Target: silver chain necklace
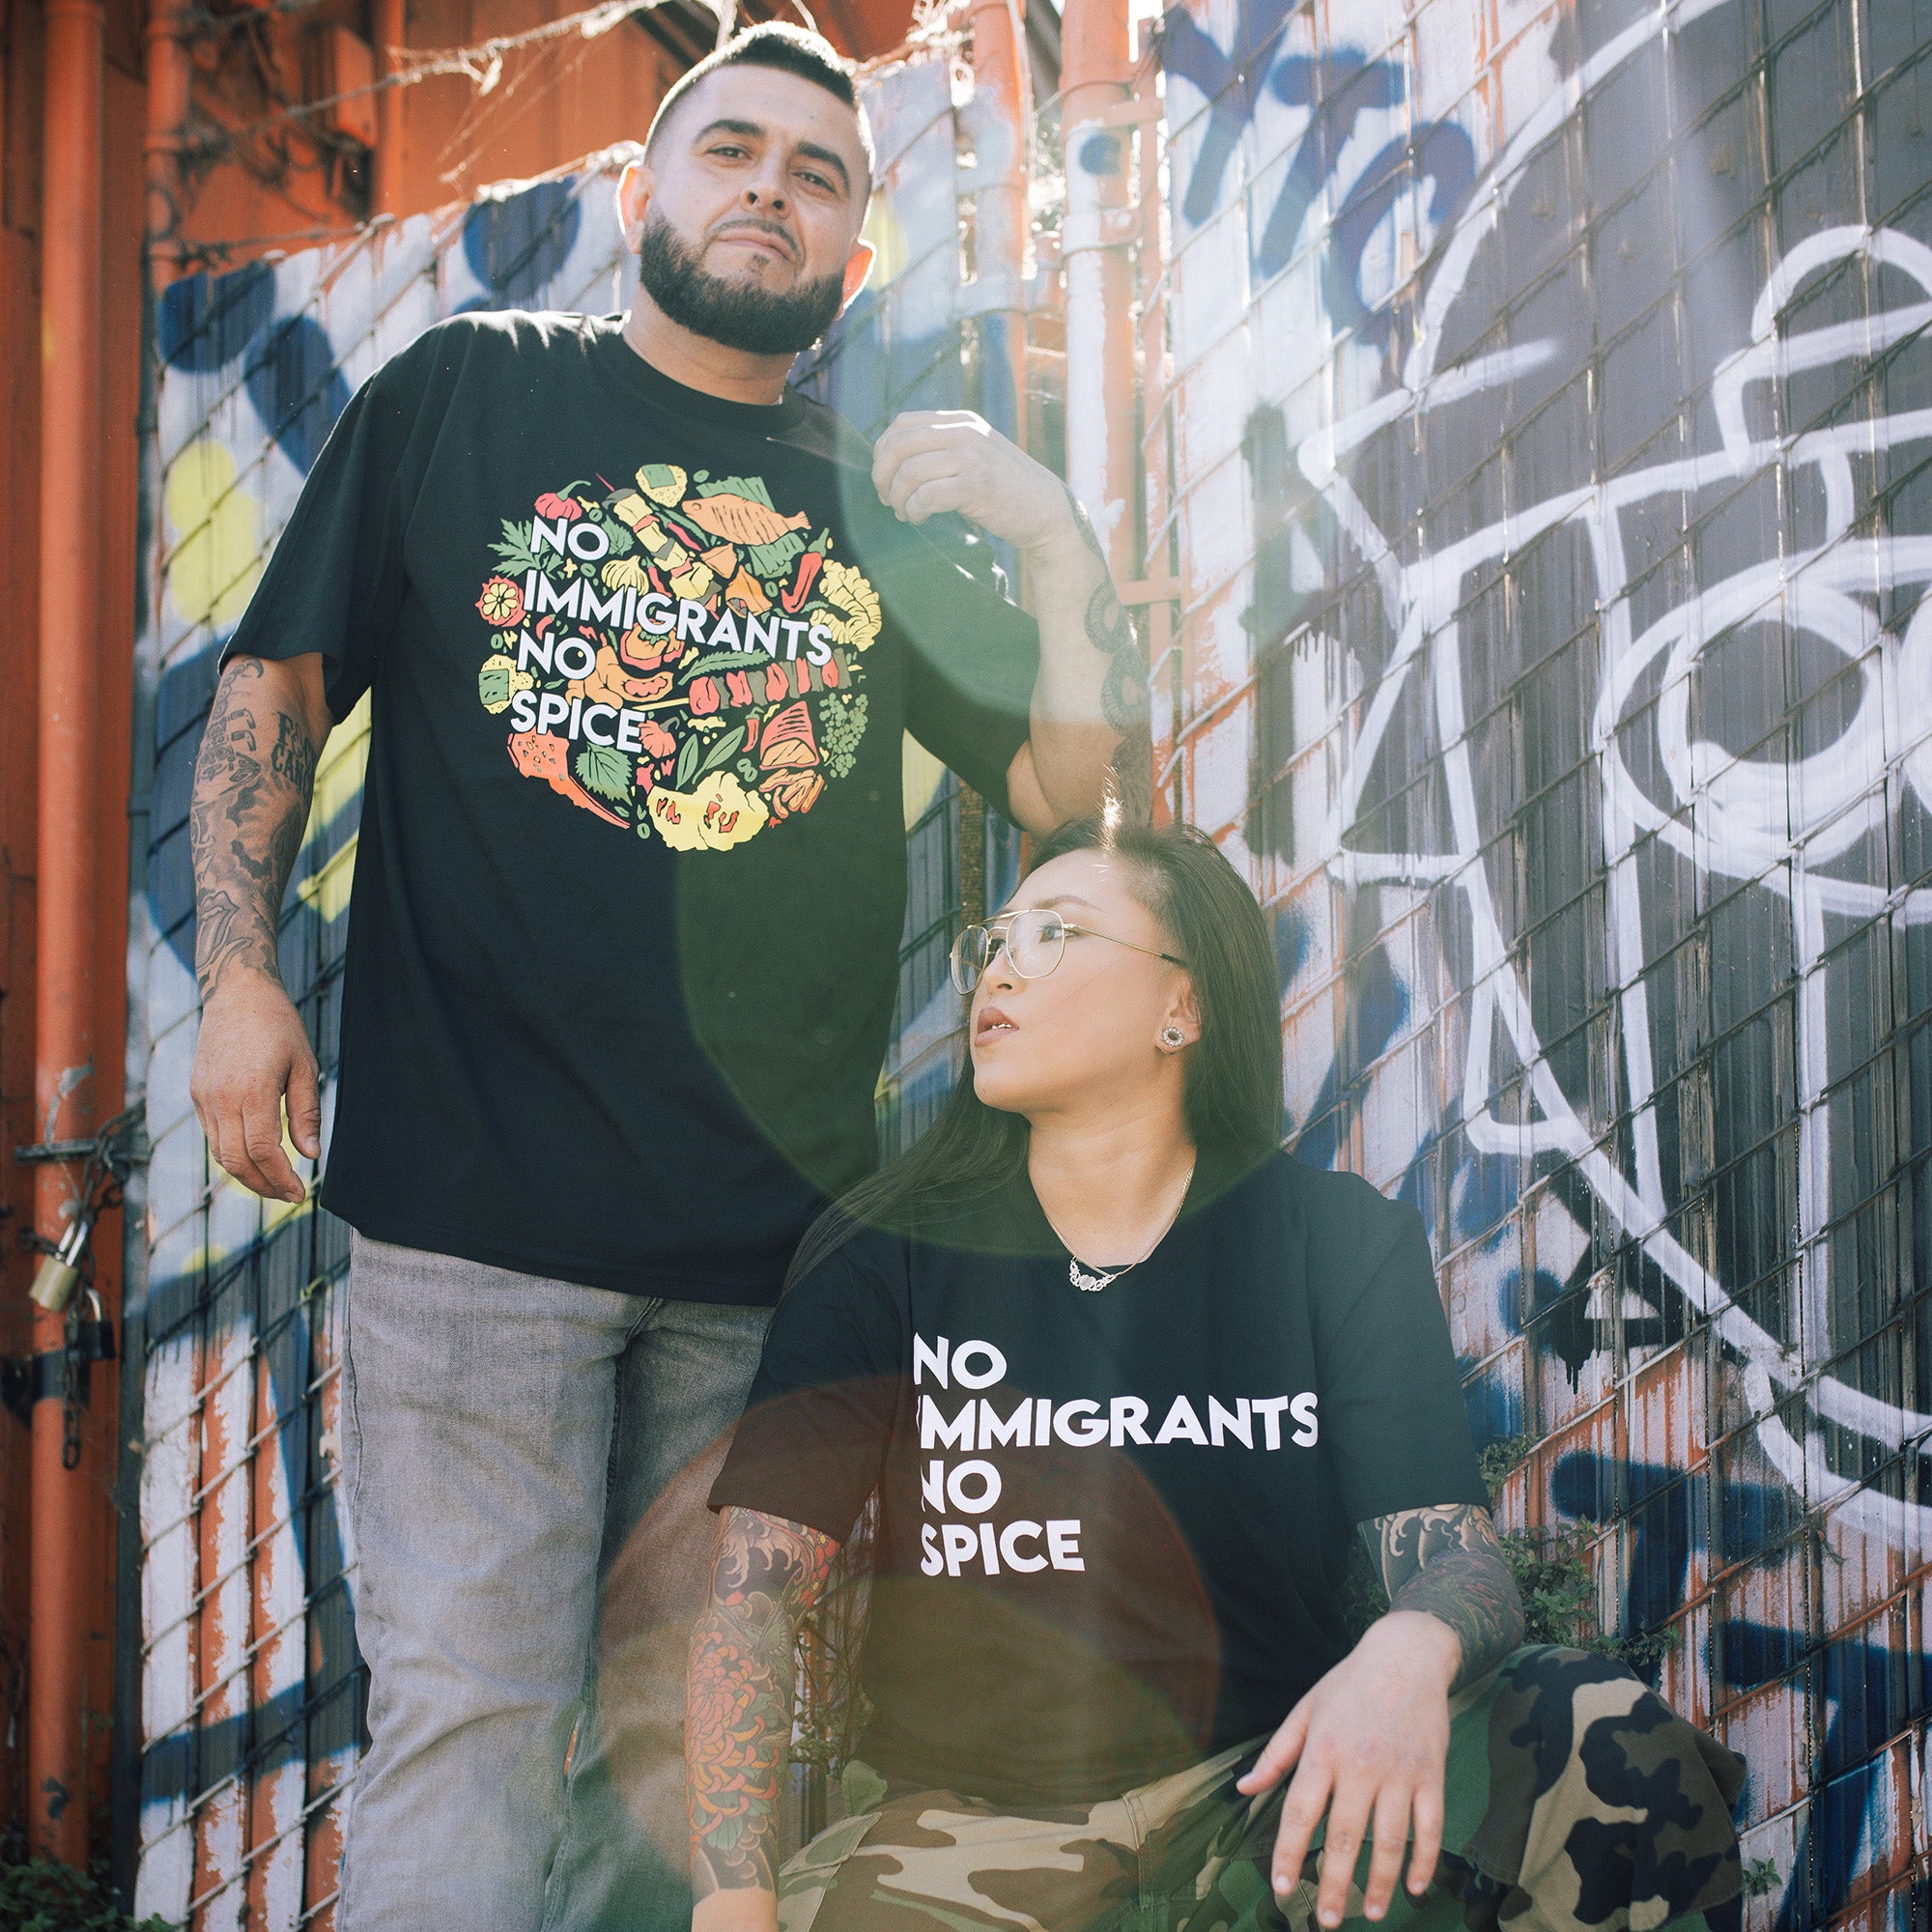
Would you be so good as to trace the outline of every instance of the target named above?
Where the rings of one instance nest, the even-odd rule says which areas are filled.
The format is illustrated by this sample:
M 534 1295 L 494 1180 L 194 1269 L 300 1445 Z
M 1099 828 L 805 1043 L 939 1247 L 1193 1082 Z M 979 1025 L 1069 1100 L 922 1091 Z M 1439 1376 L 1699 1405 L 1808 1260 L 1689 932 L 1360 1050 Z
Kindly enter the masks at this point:
M 1089 1270 L 1069 1252 L 1068 1278 L 1071 1285 L 1082 1292 L 1096 1293 L 1103 1291 L 1151 1257 L 1174 1226 L 1187 1198 L 1199 1157 L 1191 1164 L 1173 1211 L 1141 1256 L 1112 1270 Z M 1054 1227 L 1055 1236 L 1064 1239 Z M 1046 1216 L 1051 1227 L 1051 1217 Z

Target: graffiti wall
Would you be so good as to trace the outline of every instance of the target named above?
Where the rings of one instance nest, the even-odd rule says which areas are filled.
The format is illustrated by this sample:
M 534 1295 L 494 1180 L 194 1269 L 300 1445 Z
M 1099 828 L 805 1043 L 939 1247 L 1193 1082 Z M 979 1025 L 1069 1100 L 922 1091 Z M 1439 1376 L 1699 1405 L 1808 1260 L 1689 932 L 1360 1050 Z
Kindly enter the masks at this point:
M 1188 1 L 1158 22 L 1165 209 L 1144 209 L 1141 290 L 1166 313 L 1166 366 L 1148 416 L 1146 582 L 1179 585 L 1154 684 L 1164 794 L 1243 864 L 1274 921 L 1289 1066 L 1284 1128 L 1304 1159 L 1358 1168 L 1431 1224 L 1478 1438 L 1496 1447 L 1506 1528 L 1572 1531 L 1592 1561 L 1601 1616 L 1679 1707 L 1743 1752 L 1752 1928 L 1921 1922 L 1929 1857 L 1924 1538 L 1932 1514 L 1932 7 L 1922 0 Z M 356 382 L 436 318 L 481 305 L 620 306 L 624 295 L 607 166 L 169 294 L 159 316 L 154 605 L 141 666 L 156 714 L 155 841 L 129 965 L 153 1142 L 144 1351 L 142 1910 L 280 1928 L 326 1920 L 362 1701 L 333 1486 L 340 1230 L 320 1214 L 265 1209 L 212 1170 L 185 1094 L 195 1021 L 185 799 L 214 665 L 318 446 Z M 873 83 L 888 191 L 873 222 L 882 272 L 805 377 L 867 428 L 903 408 L 979 400 L 1010 338 L 961 324 L 957 117 L 945 62 Z M 880 1086 L 889 1141 L 924 1120 L 949 1081 L 956 1019 L 942 958 L 963 897 L 1011 867 L 942 771 L 907 754 L 912 876 L 896 1039 Z M 331 738 L 283 933 L 284 969 L 329 1064 L 366 725 L 352 718 Z
M 1754 1926 L 1922 1920 L 1928 1684 L 1923 1627 L 1932 1421 L 1932 608 L 1921 601 L 1932 571 L 1932 155 L 1924 136 L 1932 12 L 1879 0 L 1600 0 L 1288 7 L 1279 0 L 1190 0 L 1160 33 L 1168 135 L 1173 529 L 1184 595 L 1169 767 L 1180 808 L 1243 855 L 1278 934 L 1292 1144 L 1415 1202 L 1433 1230 L 1478 1437 L 1530 1451 L 1503 1491 L 1510 1526 L 1587 1525 L 1606 1627 L 1657 1634 L 1650 1676 L 1750 1762 L 1742 1817 Z
M 567 178 L 520 186 L 447 214 L 377 227 L 353 244 L 173 285 L 158 304 L 151 616 L 137 668 L 155 719 L 154 837 L 130 945 L 131 1076 L 145 1085 L 153 1154 L 145 1208 L 146 1296 L 129 1311 L 142 1355 L 140 1910 L 198 1927 L 241 1923 L 267 1932 L 329 1923 L 345 1788 L 359 1752 L 365 1691 L 345 1582 L 355 1556 L 335 1495 L 340 1448 L 336 1373 L 347 1231 L 325 1213 L 262 1204 L 213 1166 L 187 1096 L 197 1014 L 186 810 L 191 769 L 219 658 L 327 434 L 358 384 L 437 319 L 478 308 L 621 309 L 629 291 L 611 197 L 621 154 Z M 947 407 L 962 400 L 953 108 L 944 61 L 892 71 L 869 88 L 885 188 L 870 217 L 882 268 L 806 378 L 864 425 L 904 407 Z M 321 1051 L 327 1138 L 342 958 L 368 731 L 367 699 L 328 739 L 280 937 L 283 974 Z M 905 805 L 918 882 L 908 980 L 925 1002 L 923 952 L 943 952 L 956 909 L 956 785 L 923 754 L 906 759 Z

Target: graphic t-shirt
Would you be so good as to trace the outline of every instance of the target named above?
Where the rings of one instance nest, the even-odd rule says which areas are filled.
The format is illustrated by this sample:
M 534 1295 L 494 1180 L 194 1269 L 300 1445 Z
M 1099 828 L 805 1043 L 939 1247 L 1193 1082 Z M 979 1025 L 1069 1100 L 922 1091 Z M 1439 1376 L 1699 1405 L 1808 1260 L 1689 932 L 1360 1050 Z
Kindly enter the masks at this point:
M 1027 727 L 1038 643 L 965 527 L 909 529 L 877 502 L 867 443 L 835 414 L 791 391 L 776 406 L 735 404 L 681 387 L 641 360 L 611 318 L 469 316 L 435 327 L 370 379 L 337 424 L 227 654 L 322 655 L 338 722 L 368 693 L 372 721 L 341 1009 L 340 1075 L 323 1203 L 371 1236 L 539 1274 L 687 1299 L 768 1303 L 815 1205 L 873 1164 L 872 1095 L 894 1004 L 905 889 L 901 748 L 904 729 L 997 804 Z
M 879 1500 L 862 1680 L 875 1712 L 858 1749 L 893 1780 L 1007 1803 L 1090 1803 L 1270 1728 L 1349 1648 L 1338 1599 L 1354 1523 L 1411 1507 L 1486 1501 L 1421 1219 L 1355 1177 L 1314 1170 L 1279 1153 L 1237 1179 L 1198 1173 L 1184 1212 L 1151 1257 L 1098 1293 L 1080 1291 L 1025 1179 L 945 1231 L 863 1232 L 795 1285 L 779 1306 L 748 1409 L 710 1501 L 758 1510 L 846 1539 L 873 1492 Z

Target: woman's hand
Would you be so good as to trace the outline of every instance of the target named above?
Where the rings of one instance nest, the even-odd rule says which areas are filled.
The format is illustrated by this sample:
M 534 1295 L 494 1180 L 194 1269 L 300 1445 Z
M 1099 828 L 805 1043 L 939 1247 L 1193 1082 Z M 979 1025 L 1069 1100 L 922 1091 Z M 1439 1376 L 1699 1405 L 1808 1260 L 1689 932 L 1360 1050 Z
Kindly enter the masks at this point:
M 1450 1738 L 1449 1690 L 1463 1664 L 1462 1645 L 1451 1628 L 1425 1612 L 1392 1611 L 1372 1626 L 1351 1653 L 1319 1681 L 1296 1704 L 1237 1789 L 1250 1796 L 1270 1788 L 1294 1770 L 1283 1804 L 1272 1867 L 1273 1890 L 1283 1895 L 1297 1886 L 1313 1833 L 1327 1814 L 1316 1916 L 1323 1928 L 1341 1925 L 1363 1837 L 1372 1834 L 1374 1847 L 1365 1894 L 1366 1917 L 1381 1919 L 1394 1894 L 1412 1826 L 1415 1840 L 1408 1861 L 1407 1889 L 1419 1898 L 1434 1875 L 1443 1829 L 1445 1770 Z

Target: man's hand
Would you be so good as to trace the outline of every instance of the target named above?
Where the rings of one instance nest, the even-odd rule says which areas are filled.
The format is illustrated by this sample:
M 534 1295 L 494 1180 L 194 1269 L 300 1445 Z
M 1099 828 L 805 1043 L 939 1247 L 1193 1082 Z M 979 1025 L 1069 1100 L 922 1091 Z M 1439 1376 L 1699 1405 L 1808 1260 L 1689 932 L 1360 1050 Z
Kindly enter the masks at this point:
M 205 1001 L 190 1079 L 190 1094 L 213 1158 L 231 1176 L 261 1196 L 298 1204 L 306 1193 L 283 1148 L 282 1112 L 286 1094 L 290 1136 L 298 1151 L 309 1160 L 320 1158 L 319 1067 L 298 1012 L 277 978 L 237 963 L 224 973 Z
M 1078 515 L 1062 481 L 977 414 L 961 411 L 908 412 L 895 418 L 874 446 L 873 480 L 881 500 L 903 521 L 917 526 L 943 512 L 960 513 L 988 532 L 1027 552 L 1047 551 L 1060 544 L 1084 542 Z
M 1350 1654 L 1318 1682 L 1291 1712 L 1237 1789 L 1250 1796 L 1270 1788 L 1294 1769 L 1283 1806 L 1272 1867 L 1272 1886 L 1279 1896 L 1297 1886 L 1312 1835 L 1327 1814 L 1316 1915 L 1323 1928 L 1341 1925 L 1362 1841 L 1372 1833 L 1374 1847 L 1365 1893 L 1365 1914 L 1372 1921 L 1384 1917 L 1401 1872 L 1412 1823 L 1415 1843 L 1408 1859 L 1407 1889 L 1421 1897 L 1434 1874 L 1443 1831 L 1445 1772 L 1449 1744 L 1449 1690 L 1463 1664 L 1462 1647 L 1453 1630 L 1425 1612 L 1393 1611 L 1375 1623 Z
M 1080 507 L 1061 479 L 971 412 L 909 412 L 895 419 L 875 444 L 873 479 L 882 502 L 915 526 L 942 512 L 957 512 L 1016 548 L 1026 557 L 1029 597 L 1040 638 L 1040 668 L 1034 694 L 1029 742 L 1015 754 L 1008 775 L 1009 804 L 1021 824 L 1037 834 L 1099 810 L 1113 781 L 1116 795 L 1135 818 L 1146 815 L 1151 781 L 1146 662 L 1110 576 L 1104 550 Z

